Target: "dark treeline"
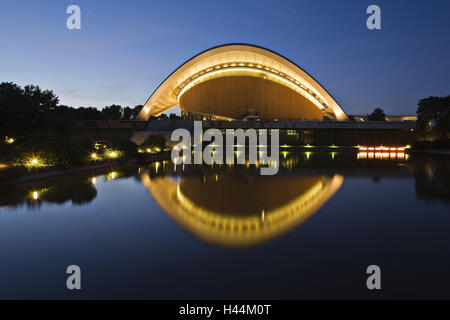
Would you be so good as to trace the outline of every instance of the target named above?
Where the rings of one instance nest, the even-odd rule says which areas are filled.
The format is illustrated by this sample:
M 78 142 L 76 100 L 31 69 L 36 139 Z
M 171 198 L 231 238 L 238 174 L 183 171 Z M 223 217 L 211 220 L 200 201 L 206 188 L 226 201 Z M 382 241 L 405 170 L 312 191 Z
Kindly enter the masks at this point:
M 0 84 L 0 111 L 2 116 L 0 118 L 0 135 L 5 136 L 13 136 L 17 138 L 27 135 L 38 130 L 49 129 L 60 134 L 65 132 L 72 121 L 83 120 L 134 120 L 142 108 L 142 104 L 134 107 L 124 107 L 117 105 L 107 106 L 100 110 L 93 107 L 83 107 L 75 108 L 63 105 L 59 105 L 59 98 L 50 90 L 42 90 L 39 86 L 29 85 L 22 87 L 10 82 L 4 82 Z
M 143 106 L 127 107 L 122 107 L 118 105 L 107 106 L 100 110 L 92 107 L 73 108 L 59 104 L 59 98 L 50 90 L 42 90 L 39 86 L 29 85 L 22 87 L 10 82 L 1 82 L 0 87 L 0 160 L 21 166 L 25 164 L 34 158 L 39 159 L 39 165 L 47 167 L 67 167 L 84 164 L 88 159 L 90 153 L 95 152 L 91 141 L 77 137 L 71 134 L 71 128 L 74 121 L 81 120 L 131 120 L 135 118 Z M 115 149 L 122 150 L 125 157 L 134 157 L 136 152 L 136 145 L 129 141 L 112 141 L 110 147 Z
M 138 105 L 134 107 L 123 107 L 119 105 L 115 105 L 107 106 L 100 110 L 96 108 L 92 107 L 80 107 L 76 108 L 70 107 L 63 105 L 58 105 L 58 112 L 62 115 L 63 113 L 67 117 L 76 120 L 134 120 L 137 116 L 143 106 L 142 105 Z
M 429 131 L 433 130 L 443 139 L 447 138 L 450 131 L 450 95 L 445 97 L 432 97 L 421 99 L 418 103 L 418 107 L 417 111 L 418 117 L 418 128 L 425 131 Z

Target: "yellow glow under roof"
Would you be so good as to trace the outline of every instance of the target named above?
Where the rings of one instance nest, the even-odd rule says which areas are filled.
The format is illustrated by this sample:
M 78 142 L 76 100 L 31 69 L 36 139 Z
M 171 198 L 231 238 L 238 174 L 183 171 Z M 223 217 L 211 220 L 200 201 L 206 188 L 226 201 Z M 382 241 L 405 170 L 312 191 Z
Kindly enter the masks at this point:
M 317 106 L 322 109 L 326 108 L 334 114 L 337 120 L 348 120 L 344 111 L 327 91 L 315 80 L 308 74 L 294 63 L 274 52 L 260 47 L 244 44 L 232 44 L 217 47 L 204 51 L 187 61 L 166 78 L 150 97 L 139 114 L 137 120 L 148 120 L 150 116 L 156 116 L 179 105 L 178 98 L 191 87 L 202 81 L 195 80 L 205 78 L 206 74 L 219 69 L 225 70 L 245 66 L 247 72 L 264 72 L 278 82 L 290 87 L 296 89 Z M 227 71 L 221 73 L 226 76 Z

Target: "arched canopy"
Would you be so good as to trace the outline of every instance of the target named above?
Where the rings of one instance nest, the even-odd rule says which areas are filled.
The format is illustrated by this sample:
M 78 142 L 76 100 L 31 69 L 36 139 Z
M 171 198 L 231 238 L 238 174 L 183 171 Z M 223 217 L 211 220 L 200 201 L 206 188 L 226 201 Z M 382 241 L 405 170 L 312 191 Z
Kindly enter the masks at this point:
M 201 53 L 187 61 L 166 78 L 148 99 L 138 116 L 138 120 L 148 120 L 150 116 L 156 116 L 178 105 L 182 95 L 195 86 L 209 80 L 235 75 L 242 76 L 259 76 L 290 88 L 305 97 L 316 107 L 338 120 L 348 120 L 345 112 L 333 98 L 320 84 L 301 68 L 289 60 L 274 52 L 261 47 L 244 44 L 231 44 L 212 48 Z
M 178 182 L 168 176 L 152 178 L 148 173 L 142 173 L 141 177 L 143 184 L 152 196 L 165 212 L 188 231 L 209 243 L 227 247 L 251 247 L 276 238 L 288 232 L 303 223 L 323 206 L 336 192 L 342 185 L 344 177 L 339 175 L 310 177 L 306 176 L 273 176 L 261 185 L 261 181 L 267 180 L 267 176 L 261 178 L 255 185 L 261 186 L 255 189 L 246 181 L 236 176 L 225 177 L 225 182 L 228 186 L 233 185 L 235 189 L 240 189 L 232 197 L 267 199 L 263 204 L 268 205 L 262 212 L 258 202 L 248 203 L 230 201 L 229 205 L 224 205 L 225 201 L 219 199 L 224 197 L 220 186 L 224 177 L 220 176 L 220 182 L 213 180 L 211 184 L 197 183 L 193 179 L 186 181 L 183 177 Z M 286 191 L 279 187 L 271 190 L 270 186 L 282 184 L 286 186 L 286 182 L 294 187 L 289 191 L 289 195 L 285 195 Z M 196 190 L 190 192 L 191 187 Z

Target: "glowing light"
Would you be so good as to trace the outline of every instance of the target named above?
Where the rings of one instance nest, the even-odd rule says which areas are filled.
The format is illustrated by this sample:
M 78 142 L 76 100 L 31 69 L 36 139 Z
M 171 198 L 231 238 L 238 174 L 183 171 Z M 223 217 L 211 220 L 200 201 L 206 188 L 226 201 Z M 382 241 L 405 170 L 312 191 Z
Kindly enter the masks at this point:
M 25 166 L 31 168 L 45 167 L 46 166 L 44 162 L 39 158 L 33 155 L 26 159 Z
M 367 157 L 367 152 L 359 152 L 357 155 L 357 159 L 366 159 Z
M 265 72 L 261 69 L 248 66 L 246 68 L 244 63 L 239 63 L 237 67 L 229 67 L 227 68 L 219 66 L 214 67 L 214 69 L 208 68 L 204 74 L 196 76 L 194 80 L 192 80 L 182 87 L 177 96 L 178 103 L 182 95 L 191 88 L 206 78 L 209 78 L 215 75 L 232 72 L 238 72 L 263 73 L 267 77 L 269 77 L 290 87 L 304 96 L 309 100 L 316 106 L 321 109 L 325 109 L 327 106 L 321 103 L 322 98 L 318 99 L 319 95 L 308 88 L 308 89 L 303 85 L 299 85 L 294 81 L 290 80 L 285 76 L 281 75 L 278 71 L 268 68 L 264 68 Z
M 97 159 L 97 154 L 96 153 L 92 153 L 91 156 L 92 159 Z
M 13 138 L 6 137 L 5 139 L 6 143 L 11 144 L 15 142 L 15 139 Z
M 109 157 L 111 158 L 115 158 L 119 156 L 118 155 L 117 151 L 112 151 L 109 153 Z
M 96 180 L 97 182 L 96 177 L 92 177 L 94 178 L 91 178 L 91 182 L 92 184 L 96 184 Z
M 114 180 L 117 176 L 117 172 L 113 171 L 114 172 L 110 172 L 108 176 L 109 180 Z
M 39 198 L 39 193 L 36 191 L 35 190 L 32 194 L 32 196 L 34 200 L 38 200 Z
M 358 152 L 357 157 L 357 159 L 367 159 L 365 158 L 374 159 L 372 158 L 379 159 L 402 159 L 406 158 L 407 160 L 408 155 L 405 155 L 404 150 L 405 152 L 406 147 L 397 147 L 389 146 L 391 147 L 382 146 L 382 145 L 378 147 L 359 147 L 359 151 L 364 150 L 373 150 L 376 152 L 369 152 L 368 154 L 365 152 Z

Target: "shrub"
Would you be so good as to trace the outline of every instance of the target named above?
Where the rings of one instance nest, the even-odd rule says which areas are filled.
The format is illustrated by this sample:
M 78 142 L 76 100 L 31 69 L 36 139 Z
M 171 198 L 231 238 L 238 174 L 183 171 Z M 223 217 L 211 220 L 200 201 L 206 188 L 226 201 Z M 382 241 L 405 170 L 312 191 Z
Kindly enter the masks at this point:
M 155 153 L 155 152 L 159 152 L 165 149 L 166 147 L 166 140 L 164 136 L 162 135 L 156 134 L 154 135 L 150 135 L 144 142 L 141 146 L 144 150 L 150 149 L 150 152 Z

